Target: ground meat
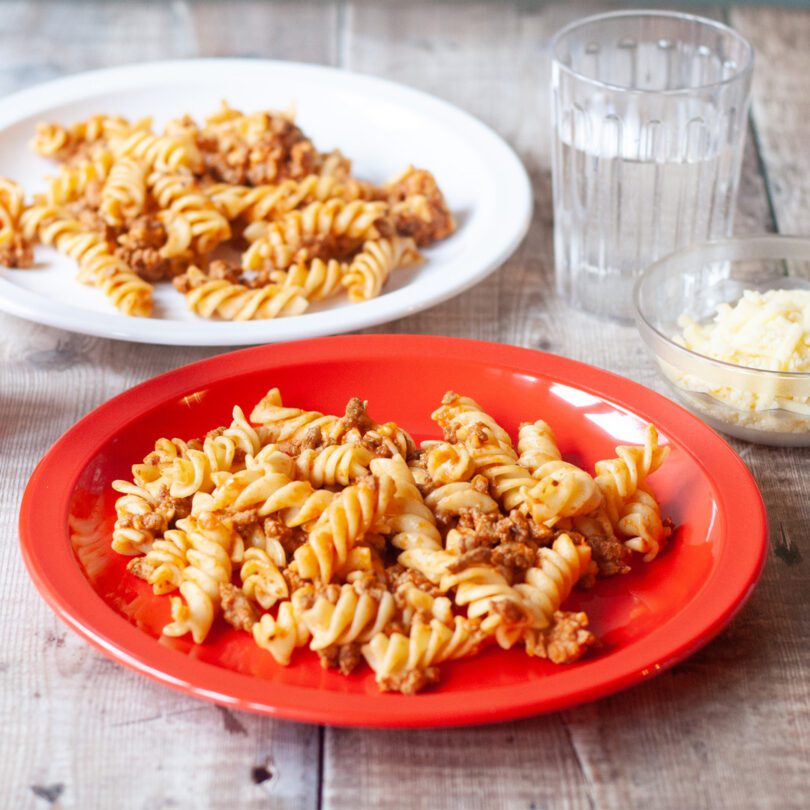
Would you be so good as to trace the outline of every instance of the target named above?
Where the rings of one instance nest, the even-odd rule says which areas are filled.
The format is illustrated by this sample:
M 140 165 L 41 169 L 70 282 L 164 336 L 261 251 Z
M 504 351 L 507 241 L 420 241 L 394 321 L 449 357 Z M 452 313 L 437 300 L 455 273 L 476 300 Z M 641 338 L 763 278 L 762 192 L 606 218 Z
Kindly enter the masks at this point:
M 588 621 L 587 615 L 583 612 L 576 612 L 556 611 L 550 627 L 538 635 L 534 654 L 547 658 L 555 664 L 571 663 L 579 659 L 589 647 L 593 646 L 597 641 L 596 637 L 587 629 Z
M 358 596 L 368 594 L 378 600 L 382 598 L 387 591 L 386 585 L 380 581 L 374 573 L 369 572 L 365 572 L 356 576 L 351 583 L 353 588 Z
M 386 569 L 386 576 L 389 590 L 393 593 L 396 606 L 401 611 L 409 607 L 408 598 L 408 592 L 414 588 L 434 598 L 441 596 L 441 591 L 422 574 L 414 569 L 405 569 L 397 564 Z M 429 623 L 432 616 L 426 618 Z
M 460 573 L 468 568 L 480 565 L 492 565 L 492 549 L 485 546 L 478 546 L 462 552 L 459 557 L 447 566 L 447 571 L 452 574 Z
M 500 544 L 492 550 L 492 563 L 501 570 L 508 572 L 506 578 L 511 583 L 521 580 L 526 571 L 537 563 L 537 547 L 524 543 L 511 541 Z
M 290 528 L 276 515 L 272 515 L 265 518 L 262 525 L 263 530 L 267 538 L 278 540 L 288 557 L 292 557 L 294 553 L 307 539 L 307 534 L 299 527 Z
M 323 443 L 323 437 L 320 428 L 315 426 L 307 430 L 300 444 L 300 450 L 311 449 L 318 449 Z
M 177 263 L 163 256 L 160 251 L 167 241 L 166 231 L 155 215 L 144 215 L 133 220 L 127 231 L 119 236 L 115 254 L 143 279 L 152 282 L 176 275 L 181 268 Z
M 144 514 L 132 515 L 125 516 L 119 519 L 118 524 L 121 528 L 132 528 L 141 531 L 145 531 L 154 534 L 159 534 L 164 532 L 168 526 L 167 518 L 163 515 L 156 512 L 152 512 Z
M 273 184 L 287 178 L 299 179 L 316 172 L 320 166 L 321 158 L 316 149 L 297 126 L 284 116 L 266 113 L 262 133 L 250 141 L 226 125 L 200 136 L 197 141 L 203 156 L 205 172 L 212 180 L 241 185 Z
M 109 242 L 115 242 L 117 235 L 115 229 L 106 222 L 100 213 L 97 207 L 90 205 L 85 201 L 81 201 L 68 206 L 77 220 L 88 230 L 100 234 Z
M 191 513 L 192 495 L 184 498 L 171 498 L 172 506 L 172 519 L 176 521 L 176 520 L 188 517 Z
M 393 450 L 383 437 L 373 431 L 371 431 L 362 437 L 360 444 L 371 452 L 376 456 L 380 458 L 392 458 L 394 454 Z
M 195 286 L 190 280 L 187 273 L 182 273 L 172 279 L 173 285 L 177 291 L 184 295 L 194 288 Z
M 453 233 L 456 226 L 442 194 L 432 174 L 425 170 L 411 168 L 394 181 L 386 186 L 389 201 L 397 232 L 413 238 L 419 247 L 444 238 Z
M 605 537 L 596 535 L 586 537 L 585 541 L 591 548 L 593 561 L 597 564 L 600 575 L 605 576 L 621 575 L 630 571 L 630 567 L 627 563 L 631 556 L 631 551 L 619 540 L 615 537 Z
M 478 422 L 471 426 L 471 431 L 468 438 L 473 447 L 483 447 L 490 443 L 491 435 L 488 427 L 483 422 Z
M 127 569 L 136 576 L 146 581 L 147 581 L 154 571 L 156 567 L 154 563 L 149 562 L 145 557 L 137 557 L 130 560 L 127 565 Z
M 210 262 L 207 274 L 211 279 L 224 280 L 236 284 L 241 282 L 241 269 L 238 264 L 218 259 Z
M 443 436 L 443 440 L 448 443 L 452 444 L 456 444 L 458 442 L 457 435 L 454 429 L 449 425 L 442 425 Z
M 483 546 L 494 546 L 504 543 L 515 542 L 527 545 L 535 549 L 548 544 L 553 536 L 553 532 L 543 525 L 539 524 L 514 509 L 507 518 L 497 514 L 488 514 L 476 509 L 462 510 L 459 518 L 458 529 L 463 537 L 462 550 Z M 474 479 L 474 486 L 478 486 Z
M 34 263 L 33 244 L 20 234 L 14 234 L 10 241 L 0 247 L 0 265 L 11 268 L 23 269 L 32 267 Z
M 437 683 L 440 676 L 438 667 L 426 667 L 428 668 L 414 670 L 398 675 L 393 675 L 382 678 L 378 682 L 381 691 L 397 691 L 407 695 L 412 695 Z
M 318 651 L 320 659 L 321 665 L 325 670 L 331 668 L 338 669 L 344 675 L 349 675 L 358 665 L 363 660 L 359 644 L 355 643 L 330 646 Z
M 167 521 L 170 521 L 186 517 L 190 514 L 192 497 L 180 498 L 174 498 L 170 492 L 169 487 L 162 485 L 155 499 L 157 500 L 156 512 L 164 516 Z
M 366 411 L 366 404 L 360 397 L 352 397 L 347 403 L 344 416 L 339 420 L 338 424 L 339 428 L 337 432 L 342 435 L 353 429 L 357 429 L 361 435 L 374 427 L 375 423 L 368 415 Z
M 258 619 L 258 614 L 249 600 L 242 590 L 230 583 L 221 583 L 219 587 L 223 617 L 227 623 L 236 628 L 249 632 Z
M 516 510 L 512 510 L 509 515 L 509 518 L 512 523 L 512 535 L 514 540 L 530 544 L 535 544 L 539 547 L 549 545 L 554 538 L 554 532 L 542 523 L 538 523 Z
M 502 618 L 503 622 L 506 627 L 511 627 L 524 624 L 527 619 L 526 613 L 520 605 L 510 599 L 501 599 L 491 603 L 491 611 Z
M 235 512 L 229 516 L 233 524 L 236 528 L 252 526 L 259 521 L 258 509 L 248 509 Z

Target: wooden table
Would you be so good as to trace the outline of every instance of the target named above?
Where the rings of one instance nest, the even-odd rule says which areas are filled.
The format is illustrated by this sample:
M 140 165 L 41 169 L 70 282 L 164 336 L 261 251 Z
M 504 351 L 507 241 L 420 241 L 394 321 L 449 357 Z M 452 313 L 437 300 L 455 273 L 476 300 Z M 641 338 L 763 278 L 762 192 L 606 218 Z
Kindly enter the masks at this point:
M 625 693 L 561 713 L 490 727 L 427 731 L 371 731 L 318 728 L 237 713 L 179 695 L 117 666 L 65 629 L 36 594 L 17 551 L 16 519 L 22 489 L 36 462 L 61 433 L 96 405 L 150 376 L 213 354 L 218 350 L 153 347 L 82 337 L 0 315 L 0 639 L 0 807 L 83 808 L 512 808 L 807 808 L 810 777 L 810 453 L 733 443 L 759 480 L 771 521 L 771 549 L 763 580 L 745 609 L 714 643 L 664 675 Z M 551 33 L 571 19 L 608 7 L 596 2 L 553 3 L 303 2 L 46 2 L 4 2 L 0 11 L 0 93 L 70 73 L 133 61 L 192 56 L 259 56 L 335 65 L 404 82 L 447 99 L 481 118 L 516 147 L 532 175 L 536 209 L 529 237 L 509 262 L 486 282 L 446 304 L 377 330 L 466 336 L 539 348 L 602 366 L 657 389 L 662 386 L 634 328 L 606 324 L 570 310 L 554 297 L 549 163 L 548 44 Z M 810 12 L 745 8 L 724 14 L 757 48 L 755 96 L 737 219 L 738 232 L 810 232 Z

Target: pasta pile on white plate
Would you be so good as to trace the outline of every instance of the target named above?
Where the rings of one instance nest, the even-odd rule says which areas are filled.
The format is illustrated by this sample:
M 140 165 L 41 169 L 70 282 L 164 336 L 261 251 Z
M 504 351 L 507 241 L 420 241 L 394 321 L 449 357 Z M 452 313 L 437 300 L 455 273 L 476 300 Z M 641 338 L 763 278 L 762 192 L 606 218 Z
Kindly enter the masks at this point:
M 365 659 L 382 689 L 413 693 L 437 681 L 440 662 L 472 655 L 484 645 L 523 646 L 528 654 L 560 663 L 575 661 L 595 642 L 585 613 L 563 610 L 574 586 L 589 587 L 597 577 L 626 573 L 634 553 L 652 561 L 672 531 L 646 481 L 668 455 L 650 424 L 643 446 L 619 446 L 615 458 L 597 462 L 594 476 L 561 458 L 552 430 L 543 420 L 521 425 L 516 448 L 509 434 L 472 399 L 449 392 L 432 416 L 443 431 L 443 439 L 423 442 L 419 450 L 401 426 L 371 420 L 361 399 L 351 399 L 342 417 L 285 406 L 277 389 L 269 391 L 248 418 L 235 406 L 231 423 L 193 441 L 159 438 L 152 453 L 132 468 L 133 480 L 112 483 L 119 494 L 112 548 L 133 558 L 127 567 L 160 594 L 171 594 L 171 621 L 162 632 L 204 642 L 218 616 L 248 634 L 280 664 L 288 665 L 297 649 L 305 646 L 319 655 L 323 665 L 348 674 Z
M 419 249 L 454 232 L 455 222 L 431 173 L 411 167 L 380 187 L 351 176 L 351 163 L 339 151 L 320 153 L 287 113 L 261 112 L 246 114 L 225 105 L 200 125 L 188 116 L 170 122 L 156 133 L 149 118 L 132 122 L 119 116 L 97 115 L 72 125 L 39 124 L 33 146 L 40 155 L 59 162 L 58 174 L 48 180 L 47 189 L 26 205 L 23 189 L 12 180 L 0 177 L 0 264 L 16 268 L 33 267 L 33 244 L 42 242 L 69 256 L 78 263 L 78 281 L 101 288 L 115 307 L 129 316 L 151 315 L 153 283 L 170 278 L 193 312 L 203 317 L 237 321 L 302 314 L 311 304 L 345 292 L 350 302 L 364 302 L 379 295 L 393 270 L 422 262 Z

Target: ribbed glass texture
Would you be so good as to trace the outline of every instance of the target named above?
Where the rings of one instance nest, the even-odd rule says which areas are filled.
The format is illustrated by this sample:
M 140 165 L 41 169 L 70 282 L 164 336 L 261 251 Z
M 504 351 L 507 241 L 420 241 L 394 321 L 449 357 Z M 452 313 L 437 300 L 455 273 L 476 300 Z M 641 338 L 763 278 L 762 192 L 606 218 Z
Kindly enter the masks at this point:
M 691 243 L 730 235 L 747 125 L 753 57 L 751 46 L 732 29 L 695 16 L 653 11 L 612 13 L 582 20 L 559 32 L 552 43 L 552 117 L 554 133 L 552 162 L 554 195 L 556 276 L 558 293 L 576 307 L 620 320 L 632 318 L 632 286 L 637 275 L 654 260 Z

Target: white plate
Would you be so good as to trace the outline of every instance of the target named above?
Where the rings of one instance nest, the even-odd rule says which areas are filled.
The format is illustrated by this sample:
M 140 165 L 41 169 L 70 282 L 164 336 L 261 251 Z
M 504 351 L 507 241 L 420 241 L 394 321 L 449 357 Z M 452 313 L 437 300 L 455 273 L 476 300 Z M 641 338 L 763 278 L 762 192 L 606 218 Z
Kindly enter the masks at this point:
M 115 312 L 100 291 L 76 283 L 74 262 L 47 248 L 37 247 L 37 268 L 29 270 L 0 269 L 0 308 L 23 318 L 82 333 L 139 342 L 178 345 L 238 345 L 290 340 L 355 330 L 409 315 L 452 297 L 483 279 L 514 251 L 528 228 L 532 207 L 529 179 L 519 159 L 501 138 L 470 115 L 426 94 L 386 81 L 320 66 L 257 60 L 205 59 L 135 65 L 81 74 L 40 85 L 0 100 L 0 173 L 21 182 L 28 193 L 43 188 L 43 176 L 53 172 L 53 164 L 33 154 L 28 145 L 38 121 L 72 122 L 100 112 L 136 118 L 152 114 L 157 126 L 186 112 L 199 119 L 215 110 L 222 99 L 247 111 L 296 107 L 298 123 L 321 151 L 338 148 L 352 160 L 355 174 L 379 183 L 412 164 L 432 170 L 460 226 L 452 237 L 425 251 L 428 261 L 419 269 L 395 272 L 379 298 L 356 305 L 337 298 L 296 317 L 239 323 L 206 321 L 187 312 L 183 298 L 167 284 L 156 285 L 154 318 L 131 318 Z

